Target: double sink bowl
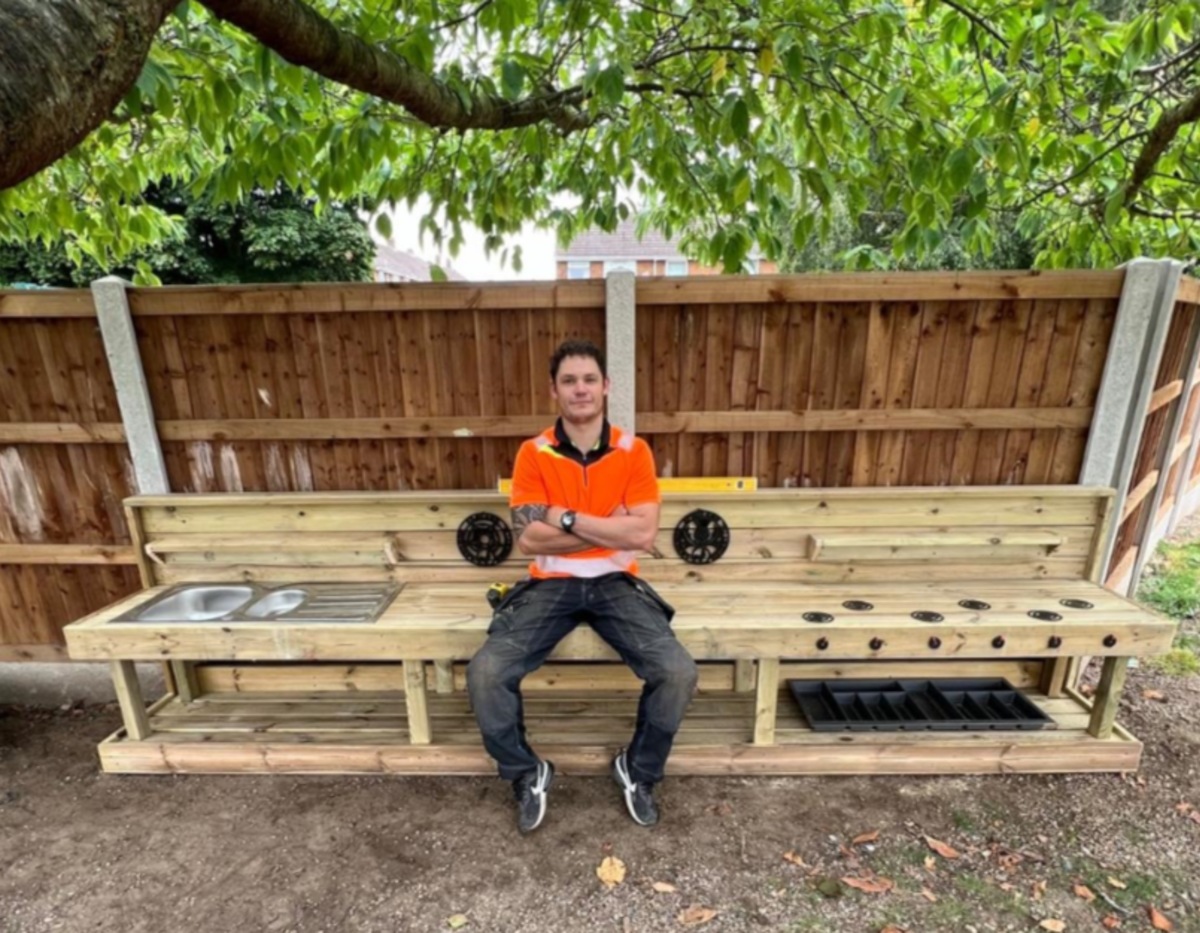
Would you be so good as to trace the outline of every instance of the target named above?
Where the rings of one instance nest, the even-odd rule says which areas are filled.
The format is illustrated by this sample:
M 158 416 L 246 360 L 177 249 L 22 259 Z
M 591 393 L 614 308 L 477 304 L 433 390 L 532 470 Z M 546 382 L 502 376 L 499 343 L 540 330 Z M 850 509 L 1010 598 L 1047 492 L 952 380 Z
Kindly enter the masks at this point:
M 395 583 L 367 584 L 331 584 L 297 584 L 269 587 L 253 584 L 191 584 L 175 586 L 146 603 L 112 620 L 113 622 L 190 623 L 270 622 L 279 623 L 373 623 L 400 592 L 401 585 Z

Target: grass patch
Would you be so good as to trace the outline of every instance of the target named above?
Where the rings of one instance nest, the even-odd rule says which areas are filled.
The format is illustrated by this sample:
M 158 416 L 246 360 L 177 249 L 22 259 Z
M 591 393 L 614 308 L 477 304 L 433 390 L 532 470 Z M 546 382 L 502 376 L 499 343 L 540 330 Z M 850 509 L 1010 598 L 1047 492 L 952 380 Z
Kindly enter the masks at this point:
M 1175 618 L 1191 617 L 1200 613 L 1200 540 L 1180 545 L 1161 544 L 1158 550 L 1163 559 L 1154 576 L 1149 578 L 1141 587 L 1138 597 L 1145 603 Z
M 964 832 L 973 832 L 978 828 L 972 816 L 964 811 L 956 810 L 952 814 L 952 820 L 957 830 Z
M 1147 659 L 1145 663 L 1151 668 L 1168 675 L 1177 676 L 1188 676 L 1200 674 L 1200 659 L 1195 652 L 1187 648 L 1175 647 L 1162 656 Z

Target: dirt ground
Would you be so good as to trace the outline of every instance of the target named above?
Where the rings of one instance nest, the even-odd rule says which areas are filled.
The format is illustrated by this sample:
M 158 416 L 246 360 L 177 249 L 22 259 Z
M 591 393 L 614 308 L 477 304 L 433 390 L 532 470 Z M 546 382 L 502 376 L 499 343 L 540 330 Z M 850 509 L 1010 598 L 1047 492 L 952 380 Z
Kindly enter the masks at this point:
M 1146 743 L 1141 774 L 929 778 L 667 779 L 660 791 L 665 820 L 650 831 L 632 825 L 610 780 L 559 777 L 544 828 L 527 839 L 516 834 L 508 784 L 483 778 L 114 776 L 99 773 L 94 745 L 120 724 L 114 705 L 55 712 L 0 706 L 0 932 L 103 930 L 292 931 L 685 931 L 883 931 L 889 926 L 912 933 L 1065 930 L 1200 930 L 1200 722 L 1200 676 L 1169 676 L 1144 665 L 1131 671 L 1120 720 Z M 627 875 L 609 891 L 596 875 L 607 856 L 623 861 Z M 871 879 L 882 892 L 859 891 L 838 878 Z M 933 852 L 926 836 L 953 847 L 953 859 Z

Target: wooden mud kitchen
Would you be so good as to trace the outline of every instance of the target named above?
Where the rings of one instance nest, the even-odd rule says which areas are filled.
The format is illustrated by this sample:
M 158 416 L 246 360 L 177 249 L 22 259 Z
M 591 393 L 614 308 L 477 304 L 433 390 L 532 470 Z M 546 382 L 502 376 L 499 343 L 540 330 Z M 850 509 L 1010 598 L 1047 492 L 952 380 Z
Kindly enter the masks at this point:
M 700 685 L 668 766 L 672 774 L 904 774 L 1125 771 L 1137 768 L 1143 746 L 1114 720 L 1129 658 L 1167 651 L 1176 625 L 1100 585 L 1101 554 L 1115 499 L 1109 489 L 1077 486 L 990 486 L 965 488 L 753 489 L 753 482 L 730 484 L 734 491 L 697 493 L 666 481 L 657 548 L 641 560 L 643 576 L 678 610 L 673 628 L 701 667 Z M 512 547 L 507 498 L 501 492 L 172 495 L 129 498 L 126 510 L 145 589 L 66 628 L 71 658 L 110 660 L 125 724 L 98 748 L 104 770 L 122 773 L 309 773 L 492 774 L 464 689 L 465 664 L 482 644 L 491 618 L 487 588 L 523 577 L 527 561 Z M 600 773 L 632 730 L 640 682 L 584 624 L 523 684 L 530 741 L 566 773 Z M 154 660 L 169 663 L 169 694 L 146 708 L 133 663 Z M 1080 658 L 1105 659 L 1093 700 L 1072 689 Z M 975 722 L 966 729 L 943 716 L 952 683 L 961 680 L 961 706 Z

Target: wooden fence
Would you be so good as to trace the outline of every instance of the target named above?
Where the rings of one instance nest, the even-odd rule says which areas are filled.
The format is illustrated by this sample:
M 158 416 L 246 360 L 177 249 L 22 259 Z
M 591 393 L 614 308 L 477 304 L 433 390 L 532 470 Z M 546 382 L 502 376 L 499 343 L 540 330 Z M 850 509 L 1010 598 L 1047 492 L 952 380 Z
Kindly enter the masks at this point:
M 1079 482 L 1127 273 L 1116 272 L 875 274 L 636 280 L 635 306 L 621 307 L 604 281 L 205 287 L 124 290 L 153 417 L 149 442 L 122 414 L 97 309 L 90 291 L 0 292 L 0 660 L 60 658 L 61 626 L 139 586 L 119 502 L 137 490 L 135 462 L 161 446 L 165 486 L 177 492 L 491 488 L 510 471 L 519 442 L 545 427 L 556 413 L 548 392 L 548 359 L 558 342 L 576 336 L 630 351 L 613 354 L 613 410 L 632 412 L 635 430 L 650 441 L 663 476 L 751 475 L 765 486 L 861 486 Z M 1194 456 L 1200 400 L 1178 336 L 1200 327 L 1200 282 L 1183 278 L 1156 385 L 1188 384 L 1149 414 L 1134 485 L 1145 486 L 1165 442 L 1181 452 L 1162 471 L 1164 496 L 1143 492 L 1118 534 L 1113 565 L 1127 559 L 1129 543 L 1163 530 L 1196 504 L 1200 459 Z M 1164 521 L 1146 531 L 1149 505 Z

